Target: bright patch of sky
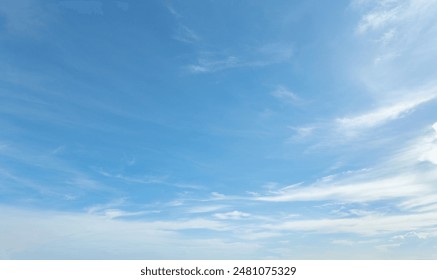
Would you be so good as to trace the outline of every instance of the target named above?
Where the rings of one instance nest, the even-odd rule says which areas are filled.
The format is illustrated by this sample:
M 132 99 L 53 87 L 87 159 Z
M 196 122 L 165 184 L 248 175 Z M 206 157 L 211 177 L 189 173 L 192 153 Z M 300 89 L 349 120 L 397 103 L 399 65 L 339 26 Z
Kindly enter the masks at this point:
M 437 258 L 437 67 L 437 0 L 271 1 L 193 1 L 189 0 L 147 1 L 82 1 L 4 0 L 0 6 L 0 223 L 0 258 L 7 259 L 291 259 L 346 259 Z

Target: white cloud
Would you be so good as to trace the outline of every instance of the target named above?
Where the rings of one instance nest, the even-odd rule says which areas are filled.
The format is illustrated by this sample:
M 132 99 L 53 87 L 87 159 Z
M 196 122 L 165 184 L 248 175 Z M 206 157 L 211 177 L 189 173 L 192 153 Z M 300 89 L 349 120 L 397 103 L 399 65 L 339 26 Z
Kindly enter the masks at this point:
M 118 209 L 107 209 L 103 211 L 103 215 L 108 218 L 111 219 L 124 217 L 139 216 L 148 213 L 147 211 L 141 211 L 133 212 L 129 212 Z
M 203 213 L 212 212 L 228 207 L 225 205 L 210 205 L 206 206 L 198 206 L 192 207 L 188 209 L 187 210 L 188 213 Z
M 270 223 L 263 228 L 275 232 L 307 232 L 329 234 L 349 233 L 361 235 L 401 234 L 405 232 L 425 232 L 428 237 L 436 236 L 437 220 L 437 192 L 435 185 L 437 178 L 437 168 L 431 160 L 428 165 L 422 165 L 423 154 L 428 155 L 430 150 L 437 146 L 437 135 L 436 124 L 432 124 L 426 134 L 410 142 L 407 146 L 393 153 L 392 157 L 369 169 L 364 169 L 359 172 L 346 172 L 317 181 L 312 184 L 305 184 L 295 185 L 270 192 L 263 196 L 252 197 L 254 201 L 275 202 L 309 201 L 316 203 L 322 201 L 330 201 L 342 207 L 326 213 L 325 218 L 305 218 L 289 221 L 281 221 Z M 354 245 L 340 240 L 335 244 Z M 386 200 L 383 204 L 375 203 L 382 200 Z M 381 208 L 373 206 L 379 204 Z
M 433 232 L 432 228 L 431 231 L 425 232 L 427 231 L 420 232 L 416 232 L 414 231 L 392 237 L 394 238 L 391 239 L 396 240 L 403 240 L 411 238 L 426 239 L 434 237 L 437 237 L 437 231 L 435 228 Z
M 436 212 L 427 212 L 429 213 L 394 215 L 371 215 L 357 218 L 335 219 L 313 219 L 293 221 L 275 224 L 266 225 L 263 227 L 270 230 L 293 231 L 306 231 L 328 233 L 353 233 L 363 235 L 371 235 L 409 231 L 415 231 L 437 226 Z
M 199 218 L 197 219 L 173 220 L 168 221 L 164 221 L 144 222 L 144 225 L 154 229 L 163 230 L 170 230 L 174 231 L 190 229 L 204 229 L 218 231 L 228 230 L 229 229 L 227 225 L 216 221 Z
M 330 243 L 337 245 L 340 245 L 351 246 L 356 244 L 356 242 L 349 240 L 345 240 L 341 239 L 343 240 L 334 240 Z
M 202 65 L 204 66 L 200 65 L 189 65 L 188 68 L 190 72 L 195 73 L 203 73 L 210 72 L 210 68 L 209 70 L 208 66 Z
M 376 246 L 375 245 L 375 249 L 386 252 L 390 251 L 395 248 L 397 248 L 401 246 L 401 243 L 393 243 L 391 244 L 384 244 Z
M 398 150 L 388 159 L 370 169 L 364 169 L 357 172 L 347 172 L 323 178 L 311 184 L 303 184 L 293 185 L 275 191 L 271 191 L 265 195 L 259 195 L 251 199 L 258 201 L 282 202 L 291 201 L 333 201 L 343 203 L 369 202 L 385 200 L 391 200 L 402 201 L 397 205 L 401 209 L 407 209 L 435 202 L 437 174 L 436 166 L 422 167 L 421 162 L 426 159 L 433 163 L 432 153 L 437 146 L 437 133 L 433 128 L 432 131 L 427 131 L 424 136 L 418 137 L 407 146 Z
M 127 199 L 125 198 L 120 198 L 115 200 L 104 204 L 97 204 L 86 208 L 87 213 L 92 214 L 100 213 L 101 212 L 107 209 L 121 206 L 125 204 L 126 204 Z
M 67 181 L 66 183 L 75 187 L 83 189 L 92 190 L 103 190 L 107 187 L 98 181 L 90 178 L 89 178 L 84 175 L 79 175 Z
M 121 198 L 116 200 L 109 202 L 105 204 L 99 204 L 88 207 L 85 209 L 88 214 L 98 216 L 104 217 L 110 219 L 120 218 L 125 217 L 140 216 L 153 213 L 159 213 L 159 210 L 143 211 L 125 211 L 118 208 L 127 204 L 127 198 Z
M 336 120 L 337 123 L 340 129 L 345 131 L 349 133 L 356 132 L 360 130 L 379 126 L 391 121 L 401 118 L 410 113 L 415 109 L 421 105 L 431 101 L 437 97 L 436 93 L 437 89 L 432 89 L 430 93 L 425 94 L 417 93 L 418 96 L 414 97 L 408 98 L 408 100 L 398 102 L 394 104 L 382 107 L 372 111 L 359 115 L 351 117 L 340 118 Z
M 322 141 L 317 146 L 325 146 L 338 145 L 338 143 L 345 143 L 354 140 L 363 135 L 367 137 L 367 143 L 389 141 L 392 139 L 392 135 L 385 135 L 382 133 L 373 133 L 377 128 L 387 126 L 408 117 L 420 109 L 427 110 L 426 105 L 436 102 L 437 96 L 437 87 L 435 83 L 433 83 L 411 90 L 398 90 L 388 93 L 383 93 L 375 103 L 379 105 L 371 110 L 364 111 L 360 113 L 343 117 L 339 117 L 323 122 L 304 125 L 299 127 L 289 126 L 296 133 L 288 139 L 293 142 L 305 139 L 310 135 L 314 135 L 313 139 L 317 139 Z M 430 149 L 427 156 L 424 156 L 423 160 L 431 161 L 435 160 L 435 151 Z
M 434 127 L 430 125 L 431 126 L 426 127 L 424 132 L 422 136 L 415 138 L 417 139 L 410 140 L 408 145 L 402 149 L 396 154 L 393 155 L 391 160 L 386 164 L 398 166 L 401 164 L 405 165 L 407 163 L 411 164 L 426 163 L 433 163 L 433 151 L 437 146 L 437 132 Z
M 211 239 L 199 236 L 193 238 L 184 234 L 184 230 L 191 229 L 224 230 L 225 226 L 221 222 L 202 219 L 157 221 L 124 221 L 91 214 L 67 213 L 32 210 L 21 210 L 14 208 L 0 206 L 0 219 L 2 223 L 2 230 L 0 234 L 0 257 L 8 259 L 138 259 L 197 259 L 208 258 L 212 259 L 223 258 L 249 258 L 257 248 L 256 244 L 226 241 L 218 238 Z M 237 248 L 240 252 L 234 252 Z
M 283 86 L 278 86 L 272 93 L 271 91 L 271 95 L 278 99 L 282 101 L 294 103 L 300 100 L 300 99 L 296 94 L 285 87 Z
M 275 64 L 287 62 L 291 59 L 293 53 L 292 46 L 280 44 L 269 44 L 257 48 L 241 50 L 235 54 L 231 54 L 216 52 L 201 52 L 196 63 L 187 66 L 188 70 L 193 73 L 204 73 L 221 71 L 235 68 L 258 67 L 263 67 Z
M 399 204 L 399 207 L 402 209 L 408 210 L 421 211 L 422 210 L 424 206 L 436 204 L 437 206 L 437 194 L 429 194 L 431 195 L 421 196 L 406 200 Z
M 142 176 L 127 176 L 123 174 L 117 173 L 110 173 L 105 171 L 99 170 L 98 173 L 106 177 L 117 179 L 126 183 L 136 184 L 153 185 L 169 186 L 172 187 L 188 189 L 203 189 L 204 187 L 200 185 L 189 183 L 172 182 L 167 175 L 159 176 L 146 176 L 148 175 Z
M 162 184 L 166 182 L 167 176 L 144 176 L 140 177 L 126 176 L 122 174 L 114 174 L 104 171 L 98 171 L 100 174 L 106 177 L 117 179 L 124 181 L 128 183 L 149 184 Z
M 213 59 L 207 58 L 199 58 L 197 64 L 189 65 L 188 68 L 191 72 L 196 73 L 200 73 L 213 72 L 232 68 L 243 67 L 244 63 L 239 59 L 234 56 L 228 56 L 226 57 Z
M 367 14 L 362 18 L 360 23 L 358 27 L 358 31 L 359 33 L 363 33 L 369 30 L 374 30 L 382 27 L 391 22 L 396 20 L 399 16 L 399 9 L 397 8 L 393 8 L 388 10 L 374 11 Z
M 187 43 L 194 43 L 200 41 L 200 36 L 195 32 L 193 30 L 182 24 L 179 24 L 175 35 L 174 38 L 175 39 L 182 42 Z
M 299 141 L 307 138 L 312 135 L 317 128 L 316 126 L 310 126 L 294 127 L 290 127 L 292 126 L 288 127 L 293 130 L 296 133 L 289 139 L 292 141 Z
M 392 29 L 387 31 L 386 31 L 379 40 L 380 43 L 384 46 L 388 45 L 396 36 L 396 30 Z
M 227 197 L 223 194 L 216 192 L 212 192 L 211 195 L 213 200 L 221 200 L 226 198 Z
M 258 231 L 244 232 L 241 234 L 241 238 L 245 240 L 253 240 L 266 239 L 279 237 L 283 235 L 282 233 L 275 231 L 260 231 L 256 230 Z
M 422 161 L 427 161 L 436 165 L 437 165 L 437 122 L 432 125 L 434 132 L 433 136 L 427 137 L 421 141 L 419 149 L 420 149 L 420 155 L 419 160 Z
M 179 13 L 169 1 L 164 1 L 165 5 L 168 10 L 174 17 L 179 18 L 182 16 Z
M 214 214 L 214 217 L 218 219 L 225 220 L 237 220 L 251 216 L 250 215 L 250 214 L 238 211 L 231 211 L 233 212 L 219 213 Z
M 324 184 L 320 186 L 304 186 L 297 189 L 293 189 L 285 191 L 277 195 L 260 197 L 255 198 L 256 200 L 277 202 L 286 201 L 319 201 L 328 200 L 348 202 L 365 202 L 416 196 L 431 193 L 432 187 L 427 185 L 423 185 L 416 181 L 415 175 L 400 175 L 387 178 L 381 178 L 360 182 L 353 182 L 349 183 L 339 182 L 328 184 Z
M 388 0 L 384 1 L 367 1 L 367 5 L 359 4 L 354 6 L 364 12 L 357 27 L 358 39 L 363 39 L 363 45 L 367 49 L 362 53 L 366 53 L 364 64 L 354 67 L 361 69 L 360 78 L 378 97 L 382 94 L 379 89 L 402 88 L 416 86 L 433 81 L 435 76 L 436 50 L 433 46 L 437 45 L 437 19 L 435 15 L 437 11 L 437 2 L 433 0 L 416 0 L 394 1 Z
M 410 0 L 402 1 L 384 0 L 380 1 L 372 0 L 358 0 L 352 2 L 353 9 L 358 12 L 359 19 L 353 39 L 355 48 L 351 46 L 352 51 L 344 53 L 350 63 L 343 66 L 352 78 L 356 80 L 358 85 L 362 85 L 362 94 L 368 98 L 370 105 L 362 102 L 353 108 L 354 112 L 338 115 L 327 121 L 322 121 L 302 127 L 317 127 L 317 133 L 313 139 L 320 140 L 318 147 L 336 145 L 352 140 L 365 140 L 369 146 L 374 143 L 391 142 L 395 137 L 384 133 L 389 130 L 382 129 L 375 133 L 375 129 L 385 126 L 402 124 L 400 120 L 410 116 L 419 109 L 427 110 L 426 105 L 434 101 L 437 96 L 437 88 L 435 79 L 437 72 L 434 66 L 437 62 L 437 54 L 435 46 L 437 42 L 437 1 L 429 0 Z M 406 130 L 395 141 L 400 140 L 410 132 Z M 429 162 L 435 158 L 433 151 L 429 151 Z M 299 130 L 296 135 L 292 140 L 299 139 Z M 343 99 L 337 106 L 343 106 Z
M 412 24 L 411 20 L 423 21 L 435 7 L 436 2 L 433 0 L 416 0 L 396 1 L 387 0 L 383 1 L 371 1 L 373 8 L 363 16 L 356 30 L 361 33 L 387 28 L 394 26 L 399 27 L 405 24 Z M 416 29 L 417 25 L 411 27 Z M 356 5 L 357 7 L 362 5 Z
M 185 25 L 182 21 L 182 16 L 175 8 L 170 2 L 166 1 L 164 4 L 168 10 L 175 20 L 176 22 L 176 28 L 175 33 L 173 37 L 174 39 L 184 43 L 192 44 L 200 41 L 201 37 L 192 29 Z

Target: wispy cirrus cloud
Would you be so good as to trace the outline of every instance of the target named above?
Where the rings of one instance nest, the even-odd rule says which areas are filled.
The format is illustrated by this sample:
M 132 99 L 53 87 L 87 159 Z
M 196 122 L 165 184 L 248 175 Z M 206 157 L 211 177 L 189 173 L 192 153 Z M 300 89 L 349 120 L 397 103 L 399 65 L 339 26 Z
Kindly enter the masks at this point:
M 0 179 L 4 185 L 11 189 L 21 190 L 29 193 L 27 197 L 28 200 L 35 203 L 45 203 L 49 201 L 54 204 L 59 203 L 65 203 L 65 201 L 74 201 L 86 195 L 98 192 L 103 196 L 107 195 L 114 192 L 114 188 L 99 180 L 93 172 L 88 172 L 87 168 L 79 168 L 63 159 L 58 148 L 47 147 L 39 150 L 31 145 L 26 145 L 23 143 L 12 143 L 8 142 L 4 149 L 0 149 L 0 157 L 3 163 L 0 163 Z M 68 147 L 61 148 L 68 151 Z M 37 176 L 32 176 L 32 174 L 37 174 Z
M 420 106 L 436 99 L 437 95 L 437 88 L 432 88 L 424 92 L 416 91 L 414 95 L 410 95 L 404 100 L 398 101 L 394 104 L 390 104 L 362 114 L 350 117 L 338 118 L 336 122 L 339 128 L 349 133 L 380 126 L 403 117 L 414 111 L 414 110 Z
M 181 17 L 181 15 L 172 4 L 171 1 L 165 1 L 164 4 L 167 9 L 174 17 L 179 18 Z
M 435 6 L 435 1 L 431 0 L 409 0 L 405 1 L 367 1 L 372 3 L 373 9 L 363 15 L 356 30 L 361 33 L 380 30 L 395 25 L 409 24 L 410 20 L 417 19 L 420 21 L 424 20 L 429 13 Z M 365 3 L 359 3 L 360 1 L 354 1 L 355 6 L 361 6 Z M 410 26 L 414 28 L 418 26 Z
M 180 42 L 188 44 L 192 44 L 197 43 L 201 41 L 201 36 L 191 28 L 187 26 L 187 25 L 183 23 L 183 17 L 172 4 L 168 1 L 164 3 L 164 4 L 168 11 L 173 17 L 175 19 L 176 25 L 176 26 L 173 37 L 176 40 Z
M 127 221 L 116 219 L 109 219 L 105 216 L 90 214 L 26 210 L 0 206 L 0 217 L 5 230 L 0 233 L 0 259 L 20 259 L 24 258 L 47 259 L 66 259 L 75 258 L 82 259 L 85 255 L 89 259 L 117 259 L 122 258 L 137 259 L 152 258 L 157 259 L 184 258 L 227 258 L 236 257 L 247 258 L 259 248 L 256 244 L 245 243 L 218 238 L 199 237 L 195 239 L 183 232 L 187 230 L 201 230 L 226 231 L 227 227 L 225 223 L 218 221 L 202 219 L 192 219 L 157 221 Z M 241 255 L 233 252 L 236 248 L 241 248 Z M 32 228 L 32 234 L 28 234 L 28 228 Z M 111 249 L 107 250 L 109 243 Z
M 233 54 L 214 52 L 209 51 L 200 53 L 197 59 L 197 63 L 186 66 L 188 70 L 193 73 L 202 73 L 215 72 L 235 68 L 258 67 L 263 67 L 280 63 L 284 63 L 290 60 L 293 54 L 293 50 L 292 46 L 285 44 L 267 44 L 257 48 L 246 49 L 234 52 Z
M 138 216 L 142 216 L 149 213 L 153 212 L 155 211 L 131 211 L 121 210 L 120 208 L 128 204 L 126 198 L 121 198 L 114 200 L 104 204 L 98 204 L 90 206 L 85 209 L 88 214 L 93 215 L 105 217 L 109 219 Z
M 358 38 L 365 41 L 365 44 L 372 47 L 368 53 L 373 57 L 369 59 L 369 64 L 363 66 L 362 79 L 371 90 L 377 91 L 388 87 L 409 88 L 432 81 L 435 74 L 434 66 L 437 51 L 432 47 L 436 45 L 437 31 L 436 22 L 437 2 L 432 0 L 408 0 L 406 1 L 367 1 L 367 3 L 358 3 L 362 1 L 355 1 L 357 9 L 363 11 L 363 13 L 357 27 Z
M 291 188 L 284 191 L 279 191 L 279 194 L 271 196 L 257 197 L 256 200 L 277 202 L 294 201 L 322 201 L 357 202 L 367 202 L 376 201 L 399 198 L 412 197 L 425 195 L 432 192 L 432 185 L 425 186 L 420 182 L 416 182 L 414 175 L 407 176 L 403 175 L 387 178 L 383 178 L 360 182 L 343 183 L 343 182 L 324 183 L 316 186 L 305 186 L 295 189 Z
M 408 232 L 415 232 L 426 239 L 433 239 L 437 231 L 436 208 L 429 208 L 436 204 L 435 197 L 436 165 L 426 155 L 432 154 L 437 138 L 436 124 L 433 124 L 425 135 L 397 153 L 390 160 L 372 168 L 356 172 L 347 172 L 322 179 L 313 184 L 298 184 L 279 189 L 277 184 L 270 184 L 266 194 L 258 193 L 254 196 L 231 197 L 218 193 L 213 193 L 206 199 L 186 200 L 184 204 L 175 205 L 173 211 L 179 213 L 166 218 L 153 211 L 159 209 L 135 210 L 125 210 L 129 203 L 122 199 L 88 208 L 86 213 L 57 213 L 28 211 L 4 208 L 1 213 L 13 213 L 14 219 L 23 219 L 24 225 L 34 228 L 36 233 L 81 247 L 82 241 L 95 250 L 87 255 L 99 258 L 116 258 L 122 256 L 156 256 L 152 249 L 154 243 L 169 244 L 174 250 L 161 249 L 161 258 L 168 256 L 183 258 L 184 254 L 170 240 L 184 240 L 184 244 L 192 244 L 193 236 L 203 245 L 202 249 L 192 251 L 191 257 L 205 256 L 203 249 L 217 250 L 216 245 L 221 246 L 228 244 L 250 248 L 250 252 L 269 249 L 273 257 L 281 256 L 278 248 L 271 244 L 286 240 L 290 234 L 299 233 L 322 234 L 336 238 L 336 234 L 352 234 L 355 238 L 340 243 L 359 245 L 361 241 L 360 236 L 399 236 Z M 151 243 L 147 250 L 128 249 L 119 251 L 119 255 L 105 255 L 93 246 L 101 244 L 91 237 L 98 236 L 107 231 L 112 233 L 107 238 L 111 239 L 112 248 L 126 248 L 126 242 L 120 237 L 129 232 L 135 243 L 142 241 L 145 235 Z M 317 206 L 336 209 L 336 204 L 340 209 L 336 211 L 326 211 L 322 217 L 311 217 L 306 211 L 292 210 L 301 215 L 286 215 L 273 211 L 272 203 L 288 202 L 307 201 Z M 38 250 L 40 256 L 66 256 L 55 249 L 49 252 L 41 251 L 42 243 L 24 234 L 25 247 L 20 248 L 17 244 L 11 243 L 3 247 L 2 255 L 8 258 L 19 258 L 24 255 L 35 254 L 33 250 Z M 375 250 L 384 254 L 401 249 L 405 241 L 398 238 L 394 242 L 378 241 L 372 244 Z M 217 239 L 215 245 L 209 243 L 209 239 L 191 234 L 189 238 L 185 231 L 194 232 L 198 231 L 219 232 L 223 239 Z M 368 204 L 377 203 L 385 200 L 384 208 L 367 207 Z M 12 237 L 4 232 L 0 237 L 0 242 L 5 243 Z M 16 232 L 20 230 L 15 222 L 13 227 L 7 219 L 2 221 Z M 54 226 L 62 225 L 61 221 L 75 226 L 63 226 L 61 231 L 55 231 Z M 223 209 L 237 206 L 239 210 L 223 212 Z M 79 233 L 77 227 L 87 229 L 85 233 Z M 243 244 L 230 240 L 245 239 Z M 332 206 L 322 206 L 326 202 L 333 202 Z M 211 205 L 211 201 L 220 201 L 220 204 Z M 265 247 L 257 244 L 261 240 Z M 254 209 L 261 213 L 253 214 Z M 423 205 L 429 209 L 420 209 Z
M 437 2 L 432 0 L 383 1 L 367 0 L 351 1 L 353 9 L 359 12 L 359 19 L 356 26 L 355 40 L 361 45 L 355 50 L 363 54 L 357 58 L 350 57 L 353 64 L 347 66 L 363 90 L 363 94 L 369 101 L 353 107 L 353 112 L 335 116 L 330 119 L 300 126 L 303 133 L 306 127 L 315 127 L 312 134 L 324 145 L 355 140 L 364 135 L 368 136 L 381 127 L 389 127 L 402 119 L 412 117 L 415 112 L 436 100 L 437 94 L 435 65 L 437 54 L 435 46 L 437 42 L 437 23 L 435 15 L 437 11 Z M 379 129 L 377 139 L 384 140 L 393 136 L 382 133 Z M 299 139 L 299 132 L 297 128 L 294 139 Z M 339 138 L 340 133 L 343 137 Z
M 199 206 L 195 206 L 189 207 L 186 211 L 189 213 L 195 214 L 202 213 L 208 213 L 217 211 L 222 209 L 228 207 L 227 205 L 203 205 Z
M 375 30 L 384 27 L 391 22 L 398 20 L 399 18 L 400 7 L 396 7 L 389 9 L 382 9 L 365 14 L 362 18 L 357 28 L 358 33 L 363 33 L 370 30 Z
M 199 58 L 196 64 L 189 65 L 188 68 L 190 72 L 195 73 L 202 73 L 213 72 L 231 68 L 242 67 L 246 65 L 236 57 L 234 56 L 227 56 L 227 57 L 211 59 L 212 58 Z
M 436 212 L 427 212 L 427 213 L 400 215 L 384 215 L 368 216 L 356 218 L 338 219 L 328 219 L 304 220 L 265 225 L 265 228 L 270 230 L 301 231 L 321 232 L 330 233 L 352 233 L 364 235 L 370 235 L 383 234 L 410 231 L 431 230 L 433 233 L 437 232 L 437 219 L 435 219 Z
M 328 207 L 335 207 L 327 216 L 319 219 L 303 218 L 268 224 L 265 230 L 294 231 L 337 233 L 350 233 L 362 235 L 377 235 L 384 234 L 395 235 L 403 232 L 414 231 L 423 233 L 431 237 L 437 230 L 437 198 L 437 192 L 434 185 L 437 180 L 437 166 L 434 160 L 434 152 L 437 145 L 437 125 L 433 124 L 424 135 L 411 142 L 407 147 L 400 149 L 385 161 L 369 169 L 365 169 L 357 172 L 346 172 L 321 179 L 312 184 L 299 184 L 271 191 L 265 195 L 258 195 L 252 200 L 274 203 L 297 202 L 302 201 L 311 202 L 319 206 L 323 203 L 334 203 Z M 385 205 L 380 209 L 375 205 Z M 334 206 L 339 205 L 339 210 Z
M 300 141 L 304 140 L 310 137 L 318 127 L 314 125 L 307 125 L 309 126 L 296 127 L 292 126 L 288 127 L 294 132 L 294 135 L 293 136 L 288 139 L 293 142 Z
M 200 41 L 201 39 L 199 35 L 191 29 L 186 26 L 180 23 L 175 33 L 174 38 L 175 39 L 181 42 L 186 43 L 195 43 Z
M 164 5 L 175 20 L 176 26 L 173 38 L 181 42 L 189 44 L 195 44 L 198 49 L 194 63 L 187 64 L 184 68 L 192 73 L 209 73 L 231 69 L 253 67 L 264 67 L 270 65 L 287 62 L 294 55 L 294 49 L 292 45 L 288 43 L 272 42 L 268 42 L 254 47 L 238 48 L 227 48 L 223 51 L 214 49 L 208 46 L 208 42 L 203 42 L 201 34 L 184 22 L 184 15 L 168 0 Z
M 157 185 L 173 187 L 177 188 L 194 189 L 204 189 L 204 186 L 198 184 L 178 182 L 175 182 L 170 179 L 168 175 L 157 176 L 151 175 L 135 176 L 131 176 L 119 173 L 113 173 L 100 170 L 97 172 L 105 177 L 106 177 L 118 180 L 122 182 L 130 184 L 151 185 Z
M 349 142 L 355 140 L 361 136 L 372 134 L 377 128 L 384 127 L 388 127 L 398 121 L 412 117 L 415 112 L 420 110 L 427 105 L 431 104 L 437 100 L 437 86 L 431 85 L 415 89 L 390 93 L 375 101 L 377 105 L 372 109 L 364 110 L 360 113 L 347 116 L 336 117 L 332 119 L 317 123 L 311 123 L 300 126 L 289 126 L 294 132 L 293 136 L 289 138 L 292 142 L 304 140 L 308 140 L 310 136 L 315 136 L 320 141 L 321 145 L 332 145 L 341 142 Z M 383 139 L 387 135 L 379 134 L 377 139 Z M 340 139 L 338 135 L 342 136 Z
M 214 214 L 214 217 L 221 220 L 241 220 L 239 219 L 250 217 L 251 215 L 247 213 L 238 211 L 230 211 L 232 212 L 218 213 Z
M 349 203 L 354 202 L 369 202 L 382 200 L 399 199 L 407 199 L 418 198 L 435 194 L 434 182 L 437 180 L 435 161 L 435 150 L 437 147 L 437 131 L 434 124 L 428 128 L 426 135 L 417 139 L 406 148 L 404 148 L 395 153 L 391 158 L 370 169 L 366 169 L 356 172 L 348 172 L 334 176 L 329 176 L 309 185 L 301 184 L 289 186 L 275 191 L 277 194 L 265 196 L 258 196 L 254 198 L 255 200 L 276 202 L 287 201 L 330 201 L 345 202 Z M 421 162 L 428 162 L 430 168 L 421 168 Z
M 300 99 L 298 95 L 284 86 L 280 85 L 278 86 L 277 86 L 275 90 L 273 90 L 270 94 L 274 97 L 281 101 L 289 103 L 295 103 L 300 101 Z

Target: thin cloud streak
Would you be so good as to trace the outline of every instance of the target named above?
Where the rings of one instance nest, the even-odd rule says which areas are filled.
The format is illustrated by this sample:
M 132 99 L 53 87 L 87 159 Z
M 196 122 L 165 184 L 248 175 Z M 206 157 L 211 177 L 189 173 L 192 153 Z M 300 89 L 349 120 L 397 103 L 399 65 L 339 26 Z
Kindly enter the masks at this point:
M 181 42 L 186 43 L 192 44 L 193 43 L 199 42 L 201 39 L 199 35 L 191 29 L 186 26 L 180 23 L 174 36 L 174 40 L 175 39 Z
M 283 86 L 278 86 L 275 90 L 271 92 L 271 95 L 281 101 L 289 103 L 295 103 L 300 101 L 300 98 L 292 91 Z
M 293 185 L 274 191 L 267 195 L 252 197 L 255 201 L 278 202 L 307 201 L 332 201 L 340 203 L 365 203 L 386 200 L 398 201 L 398 209 L 408 210 L 410 208 L 433 203 L 436 192 L 434 184 L 437 180 L 437 167 L 433 160 L 433 154 L 437 146 L 437 131 L 434 124 L 424 136 L 418 138 L 406 147 L 394 153 L 391 158 L 370 169 L 365 169 L 359 172 L 338 174 L 326 177 L 310 185 L 306 184 Z M 428 163 L 424 167 L 423 163 Z
M 424 93 L 416 92 L 417 96 L 394 104 L 378 108 L 378 109 L 359 115 L 351 117 L 340 118 L 336 120 L 336 122 L 340 129 L 349 132 L 355 132 L 364 129 L 372 128 L 383 125 L 389 122 L 403 117 L 410 113 L 415 109 L 420 106 L 436 99 L 437 95 L 437 89 L 434 88 Z
M 363 235 L 392 234 L 397 232 L 430 230 L 437 232 L 437 212 L 428 212 L 426 213 L 403 215 L 393 215 L 389 216 L 381 215 L 367 216 L 358 218 L 336 219 L 302 220 L 268 225 L 263 227 L 269 230 L 290 231 L 304 231 L 330 233 L 351 233 Z
M 190 44 L 192 44 L 197 43 L 201 41 L 201 38 L 193 29 L 182 23 L 182 16 L 176 9 L 168 0 L 164 4 L 170 14 L 172 15 L 176 22 L 177 27 L 176 28 L 175 33 L 173 37 L 174 39 L 183 43 Z
M 225 224 L 221 222 L 203 219 L 159 221 L 155 222 L 143 221 L 127 221 L 115 219 L 108 219 L 108 217 L 88 214 L 44 211 L 26 210 L 0 206 L 0 219 L 5 229 L 0 232 L 0 259 L 20 259 L 24 258 L 41 259 L 70 259 L 86 257 L 88 259 L 118 259 L 122 258 L 137 259 L 150 258 L 154 259 L 231 258 L 229 257 L 247 258 L 257 250 L 258 246 L 254 244 L 228 241 L 224 239 L 203 237 L 193 238 L 183 232 L 187 230 L 202 230 L 223 231 L 227 230 Z M 241 254 L 235 254 L 235 248 L 241 250 Z M 28 228 L 32 228 L 32 234 L 29 234 Z M 110 243 L 110 250 L 106 250 Z M 190 250 L 186 250 L 187 246 Z
M 294 201 L 323 201 L 327 200 L 345 202 L 368 202 L 399 198 L 422 196 L 431 193 L 433 189 L 432 186 L 423 185 L 417 182 L 414 175 L 408 176 L 403 175 L 392 178 L 383 178 L 365 182 L 345 184 L 329 184 L 318 186 L 302 187 L 296 190 L 287 190 L 278 195 L 258 197 L 254 200 L 263 201 L 277 202 Z
M 279 44 L 268 44 L 255 49 L 248 49 L 238 52 L 234 55 L 229 55 L 212 52 L 206 52 L 200 53 L 196 63 L 187 66 L 188 70 L 193 73 L 205 73 L 214 72 L 237 68 L 264 67 L 289 61 L 292 57 L 293 53 L 293 49 L 291 46 Z
M 402 25 L 408 22 L 412 19 L 416 20 L 426 18 L 429 13 L 435 6 L 436 2 L 432 0 L 408 0 L 406 1 L 374 1 L 376 6 L 373 10 L 365 14 L 362 18 L 357 28 L 357 33 L 363 33 L 383 29 L 392 26 L 397 26 Z M 356 7 L 360 7 L 359 3 Z
M 231 211 L 233 212 L 218 213 L 214 214 L 214 217 L 221 220 L 239 220 L 245 218 L 252 216 L 251 215 L 247 213 L 238 211 Z

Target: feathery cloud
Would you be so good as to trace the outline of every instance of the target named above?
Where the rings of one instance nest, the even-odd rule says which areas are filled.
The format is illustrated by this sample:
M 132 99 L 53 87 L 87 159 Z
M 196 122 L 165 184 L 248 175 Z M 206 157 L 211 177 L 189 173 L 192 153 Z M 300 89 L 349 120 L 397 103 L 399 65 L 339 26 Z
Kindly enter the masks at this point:
M 233 212 L 219 213 L 214 214 L 214 217 L 218 219 L 225 220 L 229 220 L 227 219 L 233 220 L 237 220 L 251 216 L 250 215 L 250 214 L 238 211 L 231 211 Z
M 413 98 L 409 100 L 401 102 L 391 105 L 379 108 L 373 111 L 362 114 L 357 116 L 342 118 L 337 119 L 337 123 L 341 129 L 352 130 L 363 129 L 370 128 L 382 125 L 388 122 L 401 118 L 411 112 L 415 109 L 421 105 L 434 100 L 437 96 L 437 94 L 433 93 L 435 94 L 427 96 Z
M 215 72 L 235 68 L 258 67 L 264 67 L 275 64 L 284 63 L 290 60 L 293 54 L 293 50 L 291 46 L 282 44 L 269 44 L 257 48 L 241 50 L 232 55 L 209 51 L 200 53 L 197 60 L 197 63 L 186 66 L 188 70 L 193 73 L 202 73 Z
M 273 90 L 270 94 L 279 100 L 284 101 L 282 102 L 295 103 L 301 100 L 300 99 L 293 91 L 292 91 L 283 86 L 279 85 L 274 91 Z

